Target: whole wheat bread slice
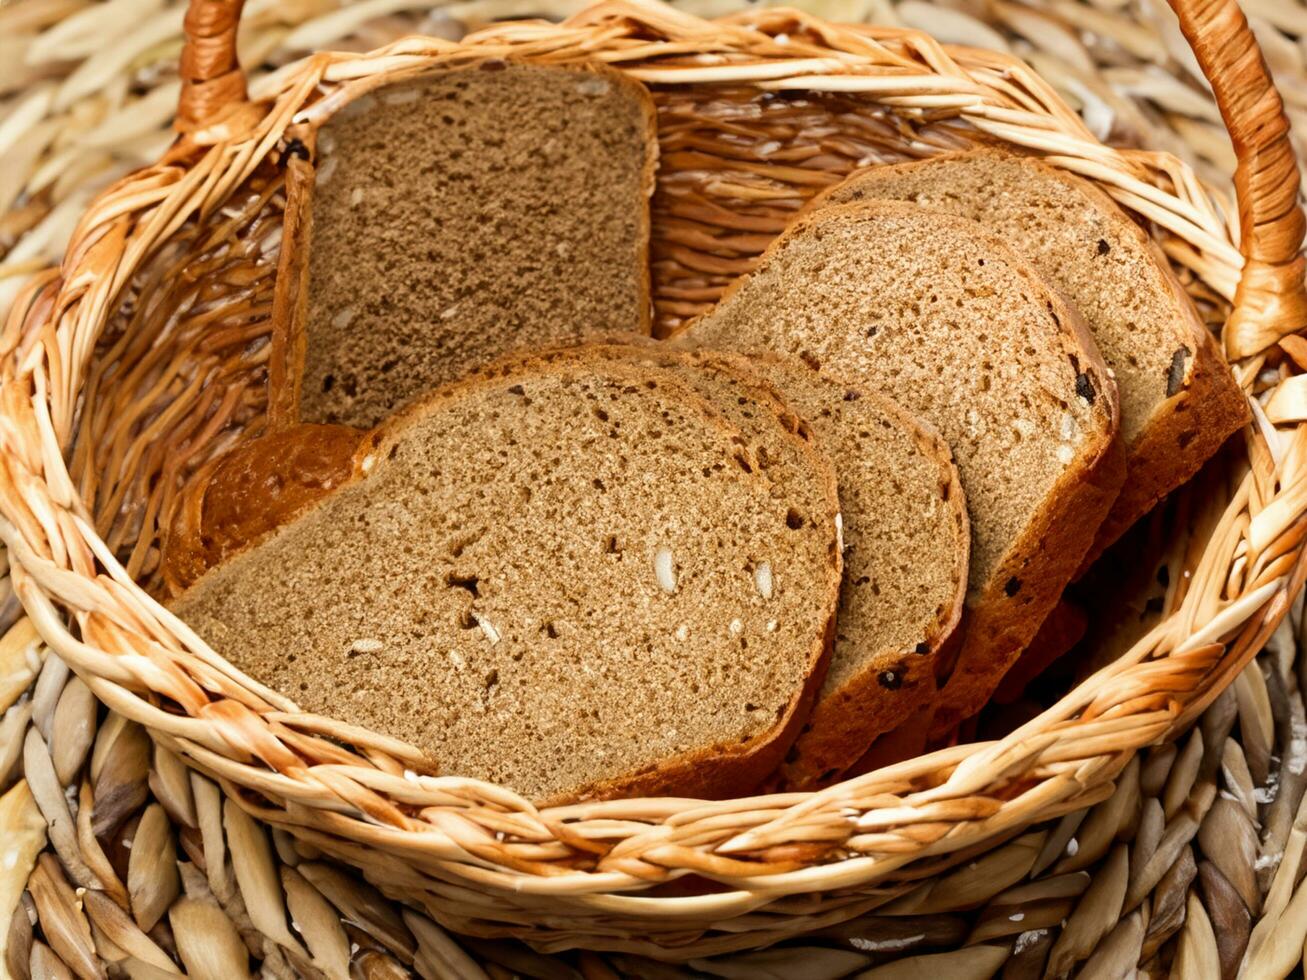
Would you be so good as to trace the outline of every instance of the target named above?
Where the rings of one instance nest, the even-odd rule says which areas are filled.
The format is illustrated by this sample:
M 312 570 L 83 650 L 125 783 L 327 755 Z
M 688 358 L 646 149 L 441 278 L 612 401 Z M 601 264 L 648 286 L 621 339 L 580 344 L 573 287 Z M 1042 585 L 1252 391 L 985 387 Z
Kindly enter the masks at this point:
M 966 588 L 969 536 L 965 502 L 947 445 L 887 398 L 864 392 L 814 372 L 800 361 L 777 358 L 747 358 L 709 351 L 684 352 L 640 338 L 612 338 L 606 343 L 544 350 L 534 356 L 547 361 L 603 356 L 673 371 L 747 435 L 754 455 L 779 486 L 798 499 L 819 499 L 831 493 L 830 462 L 815 463 L 777 435 L 777 421 L 839 461 L 838 486 L 845 564 L 835 641 L 829 669 L 819 697 L 780 773 L 792 787 L 809 787 L 843 770 L 864 754 L 876 737 L 904 721 L 935 689 L 933 671 L 936 654 L 952 636 L 960 617 Z
M 970 546 L 970 530 L 964 494 L 947 443 L 888 398 L 813 370 L 798 359 L 761 355 L 752 359 L 753 366 L 779 389 L 789 405 L 808 422 L 837 465 L 844 548 L 844 575 L 831 664 L 813 710 L 781 769 L 787 783 L 796 789 L 819 785 L 853 766 L 879 736 L 900 726 L 935 692 L 936 657 L 954 639 L 965 599 Z
M 273 423 L 315 422 L 370 427 L 406 401 L 462 376 L 508 350 L 538 345 L 585 330 L 649 331 L 648 210 L 657 152 L 654 107 L 644 86 L 613 70 L 593 65 L 544 65 L 492 61 L 384 85 L 355 99 L 320 126 L 300 134 L 314 159 L 289 159 L 287 217 L 275 309 L 270 376 Z
M 580 363 L 524 364 L 519 371 L 469 380 L 420 401 L 375 431 L 355 455 L 355 477 L 295 519 L 213 569 L 174 603 L 174 609 L 233 663 L 312 710 L 404 739 L 424 750 L 441 772 L 493 780 L 542 803 L 629 794 L 727 796 L 746 792 L 779 762 L 821 681 L 832 631 L 840 574 L 833 487 L 824 513 L 806 512 L 751 459 L 748 439 L 671 372 L 596 359 Z
M 978 221 L 1008 240 L 1060 289 L 1081 312 L 1117 385 L 1121 411 L 1121 437 L 1126 450 L 1126 481 L 1085 560 L 1089 562 L 1172 489 L 1186 481 L 1250 415 L 1246 400 L 1214 340 L 1153 240 L 1098 187 L 1079 177 L 1034 158 L 994 149 L 979 149 L 918 162 L 872 168 L 856 174 L 819 196 L 809 207 L 876 199 L 897 199 L 947 211 Z
M 937 429 L 949 444 L 962 479 L 971 518 L 972 542 L 965 630 L 958 658 L 941 695 L 935 725 L 940 731 L 978 710 L 1053 606 L 1087 550 L 1123 479 L 1115 386 L 1079 316 L 1035 269 L 994 234 L 961 217 L 904 204 L 883 202 L 824 207 L 797 220 L 762 256 L 755 271 L 729 288 L 716 307 L 686 328 L 686 341 L 708 347 L 791 353 L 843 380 L 884 392 Z

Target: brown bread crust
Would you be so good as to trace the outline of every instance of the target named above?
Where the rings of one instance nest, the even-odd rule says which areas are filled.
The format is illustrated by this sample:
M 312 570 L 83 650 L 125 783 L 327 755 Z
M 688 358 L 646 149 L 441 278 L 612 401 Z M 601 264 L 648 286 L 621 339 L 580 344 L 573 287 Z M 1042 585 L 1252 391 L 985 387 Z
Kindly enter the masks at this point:
M 1125 453 L 1120 443 L 1113 438 L 1090 459 L 1065 473 L 1050 494 L 1046 505 L 1004 559 L 989 586 L 969 610 L 962 648 L 955 666 L 944 685 L 931 734 L 941 736 L 980 710 L 1057 603 L 1064 587 L 1077 572 L 1093 530 L 1098 527 L 1116 499 L 1125 475 Z M 1009 582 L 1019 582 L 1017 594 L 1009 594 Z
M 194 475 L 184 492 L 162 546 L 163 579 L 170 595 L 177 596 L 209 570 L 294 519 L 327 494 L 357 477 L 353 456 L 367 434 L 348 427 L 306 424 L 266 434 L 237 446 Z
M 843 773 L 841 778 L 850 779 L 920 756 L 926 751 L 934 713 L 934 705 L 928 698 L 897 727 L 876 739 L 867 752 Z
M 993 701 L 998 704 L 1011 704 L 1020 698 L 1028 684 L 1082 640 L 1087 630 L 1088 619 L 1083 607 L 1063 598 L 1042 624 L 1039 631 L 1004 678 L 994 694 Z
M 946 665 L 932 733 L 942 735 L 979 710 L 1056 603 L 1077 570 L 1124 481 L 1124 451 L 1118 440 L 1119 412 L 1116 387 L 1082 318 L 1050 283 L 1002 239 L 967 219 L 902 203 L 880 202 L 833 205 L 801 215 L 774 241 L 757 263 L 760 269 L 791 240 L 823 222 L 880 214 L 918 219 L 927 212 L 935 221 L 963 226 L 1043 294 L 1061 333 L 1061 354 L 1075 356 L 1079 371 L 1089 378 L 1098 396 L 1094 402 L 1100 425 L 1087 436 L 1071 466 L 1063 471 L 1017 540 L 1011 544 L 986 583 L 977 583 L 963 620 L 963 635 L 955 665 Z M 685 342 L 704 343 L 696 328 L 713 314 L 713 310 L 687 324 L 676 336 Z M 723 306 L 750 281 L 750 275 L 731 283 L 717 304 Z
M 268 369 L 268 419 L 271 430 L 288 428 L 298 423 L 305 348 L 309 276 L 307 272 L 308 250 L 312 221 L 312 211 L 309 205 L 314 171 L 309 161 L 297 155 L 290 155 L 287 162 L 286 205 L 278 270 L 274 286 L 271 335 Z M 312 144 L 313 134 L 302 132 L 303 141 Z
M 1174 290 L 1184 298 L 1181 308 L 1191 312 L 1190 332 L 1194 340 L 1193 356 L 1188 358 L 1181 390 L 1159 408 L 1147 429 L 1129 450 L 1128 478 L 1077 572 L 1077 578 L 1134 524 L 1177 487 L 1190 480 L 1233 434 L 1251 422 L 1251 411 L 1245 394 L 1235 381 L 1230 368 L 1211 334 L 1205 329 L 1183 289 L 1167 267 L 1167 279 Z M 1149 243 L 1158 253 L 1159 263 L 1166 261 L 1150 238 Z
M 725 743 L 667 759 L 649 771 L 594 783 L 579 793 L 540 801 L 540 806 L 556 806 L 588 800 L 627 798 L 685 797 L 711 800 L 744 797 L 758 789 L 766 778 L 777 769 L 809 713 L 824 678 L 835 633 L 835 605 L 832 601 L 832 611 L 819 642 L 820 650 L 801 690 L 796 693 L 772 729 L 743 746 L 736 743 Z
M 316 169 L 308 160 L 292 154 L 287 161 L 286 195 L 287 201 L 283 239 L 273 301 L 273 325 L 269 358 L 269 421 L 272 428 L 285 428 L 301 421 L 302 384 L 306 360 L 310 245 L 312 226 L 312 195 Z M 633 97 L 641 107 L 645 121 L 647 152 L 641 182 L 637 264 L 640 280 L 639 291 L 644 300 L 640 307 L 639 334 L 650 334 L 653 314 L 649 247 L 650 225 L 649 200 L 655 188 L 658 156 L 656 108 L 647 88 L 621 71 L 593 62 L 554 63 L 547 67 L 598 75 Z M 287 131 L 316 157 L 317 126 L 300 125 Z M 386 77 L 378 75 L 375 84 L 357 91 L 355 99 L 385 86 Z M 541 67 L 534 62 L 517 59 L 499 59 L 507 63 Z M 475 64 L 445 71 L 475 70 Z
M 179 520 L 171 564 L 191 572 L 216 566 L 214 551 L 194 546 L 198 537 L 221 533 L 226 544 L 219 557 L 224 560 L 255 545 L 275 529 L 304 514 L 344 484 L 365 478 L 372 462 L 402 438 L 409 423 L 475 387 L 496 386 L 542 372 L 585 370 L 597 363 L 612 363 L 612 357 L 582 349 L 581 356 L 556 363 L 533 355 L 497 362 L 495 367 L 439 391 L 407 407 L 367 434 L 346 427 L 300 425 L 245 444 L 196 482 L 183 507 L 191 516 Z M 824 678 L 833 637 L 842 564 L 834 529 L 838 503 L 833 471 L 825 464 L 828 512 L 820 517 L 830 530 L 829 560 L 823 582 L 813 584 L 822 598 L 822 628 L 806 653 L 805 679 L 772 726 L 744 743 L 724 743 L 663 760 L 651 769 L 589 784 L 575 793 L 537 801 L 545 806 L 612 797 L 677 795 L 710 798 L 738 797 L 758 785 L 780 762 L 796 735 Z M 258 488 L 245 492 L 252 472 L 284 478 L 288 474 L 300 475 L 306 459 L 332 482 L 327 488 L 320 479 L 299 479 L 305 493 L 270 507 L 244 507 L 258 496 Z M 676 389 L 716 426 L 733 432 L 720 413 L 674 377 L 658 370 L 660 382 Z M 797 431 L 789 435 L 817 465 L 818 454 Z M 616 369 L 635 378 L 649 375 L 651 371 L 624 364 Z M 211 522 L 218 516 L 239 514 L 241 518 L 216 528 Z

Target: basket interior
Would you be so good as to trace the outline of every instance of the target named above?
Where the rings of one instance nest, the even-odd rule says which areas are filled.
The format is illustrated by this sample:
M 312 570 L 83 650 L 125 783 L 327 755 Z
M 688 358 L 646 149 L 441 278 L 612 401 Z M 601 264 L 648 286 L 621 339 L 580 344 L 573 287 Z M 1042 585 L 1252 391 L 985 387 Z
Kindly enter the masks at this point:
M 207 461 L 263 429 L 267 404 L 266 366 L 285 193 L 278 151 L 273 150 L 248 180 L 234 188 L 223 204 L 188 222 L 143 263 L 108 321 L 90 365 L 71 469 L 105 541 L 135 580 L 157 595 L 162 591 L 158 549 L 188 477 Z M 652 88 L 658 109 L 660 164 L 652 211 L 652 277 L 659 336 L 711 305 L 730 282 L 745 272 L 806 200 L 858 167 L 928 156 L 989 139 L 954 113 L 900 113 L 861 94 L 772 92 L 744 86 L 661 86 Z M 1108 572 L 1088 580 L 1096 604 L 1110 603 L 1122 628 L 1090 634 L 1082 650 L 1014 706 L 997 708 L 960 735 L 998 737 L 1047 705 L 1115 652 L 1122 651 L 1184 598 L 1184 566 L 1201 554 L 1183 528 L 1201 536 L 1219 513 L 1241 466 L 1235 453 L 1213 463 L 1199 480 L 1201 492 L 1182 492 L 1113 551 L 1126 561 L 1105 560 Z M 1175 267 L 1211 325 L 1220 325 L 1229 305 L 1188 268 Z

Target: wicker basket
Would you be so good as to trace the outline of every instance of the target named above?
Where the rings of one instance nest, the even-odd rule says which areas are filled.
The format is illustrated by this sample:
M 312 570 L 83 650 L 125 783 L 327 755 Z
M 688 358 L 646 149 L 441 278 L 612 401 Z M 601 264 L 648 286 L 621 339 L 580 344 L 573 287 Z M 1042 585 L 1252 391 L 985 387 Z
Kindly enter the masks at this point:
M 358 868 L 385 892 L 467 935 L 518 937 L 546 950 L 584 946 L 679 959 L 759 946 L 880 909 L 914 907 L 942 869 L 993 850 L 1029 825 L 1103 801 L 1138 749 L 1184 730 L 1254 656 L 1282 619 L 1307 574 L 1303 537 L 1307 530 L 1307 344 L 1293 334 L 1307 325 L 1298 176 L 1279 100 L 1246 22 L 1233 0 L 1174 0 L 1183 28 L 1212 84 L 1238 152 L 1239 221 L 1174 157 L 1103 147 L 1029 68 L 1005 54 L 941 46 L 919 32 L 826 24 L 790 10 L 764 10 L 711 23 L 654 4 L 604 3 L 562 24 L 505 23 L 456 42 L 410 37 L 368 54 L 318 54 L 272 74 L 249 96 L 233 52 L 239 1 L 194 0 L 188 16 L 178 140 L 162 161 L 101 194 L 78 226 L 60 271 L 37 277 L 16 301 L 0 343 L 1 534 L 10 551 L 14 588 L 41 635 L 111 709 L 146 726 L 162 745 L 215 780 L 249 813 Z M 656 304 L 663 329 L 702 308 L 763 249 L 801 202 L 860 163 L 927 155 L 984 138 L 1018 143 L 1092 179 L 1151 223 L 1197 299 L 1223 324 L 1223 346 L 1256 407 L 1240 465 L 1207 507 L 1210 535 L 1190 551 L 1166 598 L 1173 613 L 1124 655 L 1002 741 L 949 748 L 816 792 L 730 801 L 630 800 L 539 810 L 506 790 L 467 779 L 422 775 L 426 763 L 409 745 L 298 710 L 287 698 L 238 673 L 150 596 L 157 577 L 157 534 L 186 475 L 264 423 L 266 337 L 284 204 L 280 161 L 287 127 L 321 118 L 371 86 L 433 67 L 508 56 L 546 60 L 601 59 L 656 87 L 663 159 L 654 212 Z M 951 910 L 949 896 L 932 895 L 931 908 Z

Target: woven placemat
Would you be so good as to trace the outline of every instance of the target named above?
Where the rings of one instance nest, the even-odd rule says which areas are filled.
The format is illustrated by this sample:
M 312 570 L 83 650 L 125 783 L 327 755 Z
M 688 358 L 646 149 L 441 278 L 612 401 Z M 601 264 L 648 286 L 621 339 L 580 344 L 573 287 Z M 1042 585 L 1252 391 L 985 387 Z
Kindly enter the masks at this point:
M 1180 743 L 1153 748 L 1131 763 L 1110 800 L 1012 838 L 870 915 L 772 949 L 670 966 L 631 956 L 580 952 L 544 957 L 519 944 L 455 937 L 419 913 L 392 905 L 355 875 L 283 835 L 260 827 L 136 727 L 106 712 L 58 659 L 47 654 L 11 596 L 0 554 L 0 969 L 15 977 L 194 976 L 461 977 L 665 977 L 691 975 L 749 978 L 1119 976 L 1285 976 L 1298 969 L 1307 937 L 1307 775 L 1307 720 L 1303 710 L 1307 644 L 1301 598 L 1268 647 Z M 0 6 L 0 314 L 26 276 L 56 260 L 91 195 L 123 172 L 155 158 L 168 142 L 183 5 L 152 0 L 17 0 Z M 871 20 L 927 29 L 942 40 L 1008 49 L 1033 63 L 1102 138 L 1169 149 L 1190 161 L 1208 181 L 1229 186 L 1230 144 L 1195 63 L 1163 0 L 1040 0 L 1029 5 L 1001 0 L 810 0 L 792 4 L 834 20 Z M 256 76 L 316 47 L 367 49 L 412 31 L 453 37 L 498 17 L 566 15 L 583 0 L 482 0 L 454 5 L 408 0 L 252 2 L 241 37 L 242 58 Z M 1276 77 L 1307 155 L 1307 1 L 1242 0 Z M 681 6 L 709 16 L 739 7 L 735 0 L 694 0 Z M 968 896 L 970 914 L 941 913 L 931 895 Z

